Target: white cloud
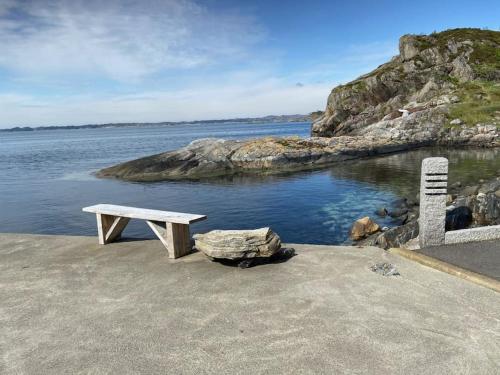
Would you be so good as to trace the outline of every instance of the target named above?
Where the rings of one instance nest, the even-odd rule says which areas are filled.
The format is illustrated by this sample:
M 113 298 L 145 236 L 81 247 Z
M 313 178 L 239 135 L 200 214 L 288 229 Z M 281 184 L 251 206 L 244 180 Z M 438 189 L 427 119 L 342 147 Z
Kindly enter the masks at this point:
M 262 116 L 272 114 L 286 114 L 305 113 L 324 108 L 328 94 L 332 87 L 331 84 L 317 84 L 300 87 L 280 80 L 270 79 L 258 83 L 240 82 L 232 84 L 183 89 L 179 91 L 144 92 L 133 95 L 125 95 L 106 98 L 78 97 L 47 101 L 38 100 L 33 97 L 17 95 L 0 96 L 0 111 L 3 115 L 0 121 L 0 127 L 81 124 L 119 122 L 154 122 Z
M 165 69 L 184 69 L 208 65 L 241 57 L 246 53 L 248 47 L 261 39 L 262 31 L 249 17 L 228 12 L 212 12 L 190 0 L 139 1 L 101 0 L 10 1 L 2 0 L 0 8 L 0 43 L 2 50 L 0 57 L 0 66 L 25 74 L 80 74 L 98 75 L 117 80 L 134 80 Z
M 344 82 L 372 69 L 396 53 L 397 43 L 376 43 L 350 46 L 333 52 L 331 56 L 304 57 L 302 66 L 288 70 L 282 54 L 263 45 L 265 33 L 251 17 L 226 10 L 215 12 L 193 0 L 25 0 L 0 0 L 0 68 L 7 69 L 7 84 L 0 92 L 0 127 L 83 124 L 117 122 L 150 122 L 249 117 L 277 114 L 305 113 L 325 108 L 327 97 L 335 83 Z M 135 92 L 130 96 L 122 93 Z M 110 85 L 109 79 L 117 81 Z

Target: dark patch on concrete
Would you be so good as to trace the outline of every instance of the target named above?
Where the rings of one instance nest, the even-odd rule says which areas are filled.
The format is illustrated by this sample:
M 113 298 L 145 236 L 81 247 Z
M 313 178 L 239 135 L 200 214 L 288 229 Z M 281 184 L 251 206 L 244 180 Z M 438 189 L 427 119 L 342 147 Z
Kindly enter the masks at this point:
M 490 241 L 484 241 L 471 243 L 457 244 L 433 247 L 417 250 L 421 253 L 462 268 L 480 274 L 499 280 L 500 280 L 500 240 L 494 240 Z

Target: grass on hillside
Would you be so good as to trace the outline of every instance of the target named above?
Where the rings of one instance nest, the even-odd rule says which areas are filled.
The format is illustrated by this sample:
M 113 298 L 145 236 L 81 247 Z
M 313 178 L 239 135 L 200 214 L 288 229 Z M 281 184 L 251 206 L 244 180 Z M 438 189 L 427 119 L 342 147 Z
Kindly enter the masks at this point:
M 483 51 L 479 51 L 478 54 L 472 57 L 481 62 L 488 61 L 493 62 L 491 58 L 494 54 L 494 47 L 500 44 L 500 32 L 491 30 L 485 30 L 474 28 L 459 28 L 455 29 L 451 29 L 440 32 L 434 32 L 429 35 L 417 35 L 417 46 L 420 51 L 433 47 L 437 47 L 441 52 L 446 51 L 449 41 L 452 40 L 459 42 L 467 40 L 471 41 L 475 46 L 483 44 L 484 48 Z M 486 55 L 482 54 L 486 51 Z
M 459 41 L 468 40 L 473 42 L 479 40 L 488 40 L 495 43 L 500 44 L 500 32 L 493 30 L 482 29 L 474 28 L 458 28 L 454 29 L 451 29 L 439 32 L 434 32 L 430 35 L 436 39 L 440 45 L 446 45 L 450 39 L 454 39 Z
M 491 124 L 495 123 L 500 126 L 498 119 L 500 116 L 500 83 L 485 81 L 474 81 L 462 84 L 459 88 L 460 96 L 460 102 L 451 106 L 449 116 L 450 120 L 458 118 L 468 125 L 475 125 L 479 123 L 487 123 Z
M 418 46 L 421 51 L 425 49 L 437 46 L 441 52 L 446 51 L 449 40 L 462 41 L 468 40 L 472 42 L 473 46 L 473 50 L 469 57 L 469 62 L 477 77 L 483 80 L 500 80 L 500 31 L 485 30 L 470 28 L 461 28 L 459 29 L 452 29 L 437 33 L 433 33 L 428 37 L 424 35 L 418 40 Z

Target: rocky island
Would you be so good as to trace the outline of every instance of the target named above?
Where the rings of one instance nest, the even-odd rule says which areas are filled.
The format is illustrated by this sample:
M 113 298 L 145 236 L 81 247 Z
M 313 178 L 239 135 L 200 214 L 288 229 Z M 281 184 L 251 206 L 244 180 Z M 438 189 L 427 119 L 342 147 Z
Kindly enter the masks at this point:
M 419 147 L 436 145 L 457 146 L 500 147 L 500 32 L 476 29 L 454 29 L 428 35 L 406 35 L 400 38 L 399 54 L 373 71 L 346 84 L 334 88 L 329 96 L 325 112 L 314 121 L 310 138 L 289 137 L 281 138 L 270 137 L 246 141 L 207 139 L 197 140 L 183 148 L 127 162 L 100 170 L 96 175 L 133 181 L 156 181 L 174 179 L 194 179 L 240 173 L 273 173 L 282 171 L 311 169 L 350 159 L 403 151 Z

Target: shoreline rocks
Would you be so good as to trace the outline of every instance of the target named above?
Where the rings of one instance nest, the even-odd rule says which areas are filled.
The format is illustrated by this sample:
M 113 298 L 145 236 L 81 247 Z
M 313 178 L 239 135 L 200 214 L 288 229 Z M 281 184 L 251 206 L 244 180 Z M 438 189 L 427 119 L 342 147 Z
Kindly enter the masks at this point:
M 478 185 L 462 187 L 461 183 L 455 183 L 449 187 L 450 196 L 453 197 L 450 203 L 447 207 L 446 220 L 445 226 L 447 231 L 457 230 L 475 227 L 494 225 L 500 225 L 500 176 L 488 181 L 483 181 Z M 393 247 L 400 247 L 417 238 L 419 230 L 418 221 L 419 212 L 418 207 L 418 203 L 409 202 L 404 198 L 404 204 L 398 204 L 396 201 L 394 205 L 397 209 L 403 208 L 408 211 L 406 219 L 403 223 L 383 231 L 382 233 L 375 233 L 364 237 L 360 237 L 355 243 L 359 245 L 372 245 L 387 249 Z

